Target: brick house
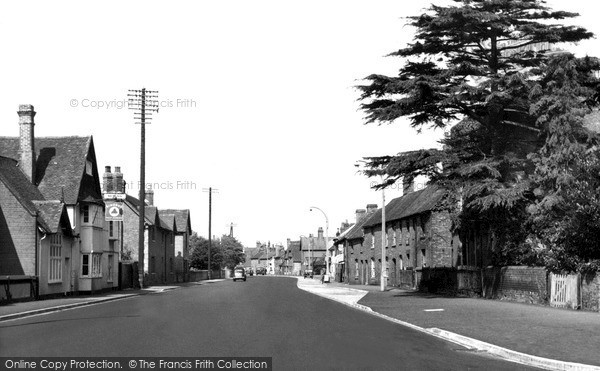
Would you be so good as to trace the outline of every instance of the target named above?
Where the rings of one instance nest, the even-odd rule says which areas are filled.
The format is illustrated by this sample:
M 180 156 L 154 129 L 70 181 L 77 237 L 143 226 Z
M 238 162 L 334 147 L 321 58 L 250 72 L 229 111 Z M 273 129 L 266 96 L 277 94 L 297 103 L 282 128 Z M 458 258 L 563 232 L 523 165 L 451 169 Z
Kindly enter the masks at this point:
M 344 255 L 344 265 L 346 281 L 351 284 L 367 284 L 367 279 L 366 266 L 368 262 L 365 254 L 363 257 L 362 248 L 364 240 L 363 226 L 374 213 L 377 209 L 377 204 L 368 204 L 366 209 L 357 209 L 355 215 L 355 223 L 347 230 L 343 236 L 339 236 L 335 243 L 342 248 Z
M 159 211 L 159 215 L 163 218 L 167 219 L 174 218 L 175 230 L 174 229 L 175 241 L 174 249 L 175 267 L 175 280 L 178 282 L 187 280 L 185 274 L 189 269 L 190 237 L 192 233 L 190 213 L 189 209 L 166 209 Z
M 339 242 L 339 241 L 346 238 L 344 237 L 350 232 L 351 228 L 355 224 L 351 224 L 346 221 L 341 224 L 341 226 L 333 240 L 333 244 L 330 248 L 331 263 L 332 265 L 331 272 L 336 282 L 344 282 L 347 276 L 346 267 L 345 269 L 346 264 L 345 245 Z
M 144 235 L 144 284 L 170 283 L 175 281 L 175 238 L 177 231 L 176 221 L 173 215 L 161 217 L 158 208 L 152 205 L 153 201 L 151 196 L 144 205 L 145 228 Z M 123 206 L 123 250 L 130 256 L 132 261 L 138 261 L 139 243 L 139 209 L 141 205 L 140 200 L 127 194 Z
M 405 194 L 389 202 L 386 206 L 386 228 L 385 259 L 383 265 L 387 271 L 387 285 L 414 287 L 418 284 L 420 270 L 425 267 L 457 267 L 460 248 L 460 239 L 451 232 L 451 221 L 447 211 L 437 211 L 435 207 L 443 195 L 443 191 L 434 185 L 415 192 L 405 187 Z M 351 263 L 349 275 L 351 283 L 353 276 L 355 283 L 370 284 L 379 284 L 382 266 L 381 247 L 382 240 L 381 219 L 381 209 L 377 209 L 362 226 L 364 234 L 362 245 L 351 247 L 349 259 Z
M 65 204 L 57 200 L 47 202 L 41 193 L 19 169 L 15 160 L 0 156 L 0 275 L 9 277 L 14 282 L 20 279 L 23 284 L 9 286 L 9 293 L 1 292 L 1 299 L 17 298 L 30 296 L 32 288 L 34 296 L 67 293 L 73 291 L 71 276 L 73 257 L 79 255 L 74 249 L 74 239 Z
M 302 271 L 302 259 L 301 242 L 300 240 L 296 241 L 291 241 L 291 239 L 287 239 L 287 247 L 288 259 L 291 259 L 291 273 L 289 274 L 296 275 L 300 275 Z
M 303 236 L 300 237 L 300 244 L 302 255 L 302 265 L 304 269 L 311 267 L 316 274 L 320 274 L 321 271 L 325 272 L 326 268 L 327 247 L 322 227 L 319 227 L 317 236 L 316 237 L 311 234 L 307 237 Z
M 0 226 L 2 263 L 0 270 L 0 275 L 20 274 L 38 277 L 40 295 L 80 291 L 93 291 L 117 288 L 118 284 L 116 265 L 119 259 L 119 251 L 112 249 L 108 242 L 108 229 L 104 218 L 105 208 L 101 192 L 94 146 L 93 137 L 34 137 L 34 118 L 36 113 L 32 105 L 19 105 L 20 137 L 0 137 L 0 154 L 2 158 L 2 197 L 0 203 L 4 220 Z

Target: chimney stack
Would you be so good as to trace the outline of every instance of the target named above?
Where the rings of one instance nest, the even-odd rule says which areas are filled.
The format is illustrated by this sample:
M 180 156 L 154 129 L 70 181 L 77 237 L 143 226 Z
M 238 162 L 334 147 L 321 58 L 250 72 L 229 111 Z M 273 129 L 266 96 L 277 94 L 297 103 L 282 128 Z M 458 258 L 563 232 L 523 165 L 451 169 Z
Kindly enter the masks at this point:
M 324 232 L 323 234 L 323 229 L 324 228 L 320 227 L 318 229 L 318 239 L 320 239 L 324 238 L 323 236 Z
M 367 214 L 370 214 L 376 211 L 378 207 L 378 205 L 376 204 L 366 204 Z
M 403 195 L 406 195 L 413 192 L 414 190 L 414 179 L 412 178 L 403 177 L 403 182 L 402 180 L 403 188 Z
M 362 221 L 366 214 L 366 210 L 364 209 L 358 209 L 355 211 L 356 219 L 356 223 L 358 223 Z
M 113 182 L 114 192 L 121 193 L 125 193 L 124 181 L 123 180 L 123 173 L 122 175 L 120 166 L 115 166 L 115 171 L 113 177 Z
M 35 160 L 34 135 L 34 117 L 36 113 L 33 106 L 29 104 L 21 104 L 18 111 L 20 131 L 19 140 L 19 166 L 21 170 L 29 179 L 33 184 L 35 181 Z
M 145 196 L 146 200 L 145 200 L 149 207 L 150 206 L 154 206 L 154 191 L 150 188 L 145 191 Z
M 105 166 L 105 171 L 103 175 L 103 193 L 110 193 L 114 192 L 113 181 L 113 175 L 111 172 L 111 166 Z

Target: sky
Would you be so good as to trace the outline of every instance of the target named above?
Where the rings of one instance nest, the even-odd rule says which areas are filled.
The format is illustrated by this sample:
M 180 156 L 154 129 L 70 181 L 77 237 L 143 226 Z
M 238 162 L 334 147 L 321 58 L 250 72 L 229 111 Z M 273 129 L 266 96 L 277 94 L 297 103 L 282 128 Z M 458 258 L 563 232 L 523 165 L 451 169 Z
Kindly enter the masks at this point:
M 217 236 L 227 233 L 232 222 L 235 237 L 248 247 L 259 241 L 285 244 L 288 237 L 296 241 L 300 235 L 314 234 L 329 221 L 329 236 L 333 236 L 343 221 L 354 221 L 355 210 L 372 203 L 382 206 L 382 193 L 369 187 L 377 180 L 360 175 L 355 164 L 365 156 L 387 155 L 414 149 L 437 147 L 442 131 L 424 130 L 420 135 L 402 119 L 390 125 L 365 125 L 364 114 L 359 108 L 357 85 L 371 73 L 395 75 L 402 64 L 399 59 L 385 56 L 412 41 L 412 30 L 402 17 L 419 14 L 432 1 L 352 0 L 258 0 L 229 0 L 221 1 L 102 1 L 33 1 L 3 2 L 0 6 L 0 49 L 3 54 L 0 71 L 0 136 L 18 136 L 18 104 L 33 104 L 36 111 L 35 136 L 93 136 L 100 174 L 106 166 L 121 166 L 130 194 L 139 194 L 140 128 L 125 105 L 128 89 L 157 89 L 160 109 L 146 128 L 146 181 L 153 184 L 156 207 L 191 209 L 192 229 L 202 236 L 208 236 L 208 194 L 203 188 L 217 188 L 212 205 L 212 233 Z M 579 0 L 551 0 L 547 4 L 557 9 L 579 12 L 582 16 L 572 22 L 600 34 L 595 2 Z M 578 54 L 600 55 L 599 40 L 595 39 L 571 47 Z M 400 186 L 386 190 L 386 202 L 401 195 Z M 324 211 L 310 211 L 312 205 Z

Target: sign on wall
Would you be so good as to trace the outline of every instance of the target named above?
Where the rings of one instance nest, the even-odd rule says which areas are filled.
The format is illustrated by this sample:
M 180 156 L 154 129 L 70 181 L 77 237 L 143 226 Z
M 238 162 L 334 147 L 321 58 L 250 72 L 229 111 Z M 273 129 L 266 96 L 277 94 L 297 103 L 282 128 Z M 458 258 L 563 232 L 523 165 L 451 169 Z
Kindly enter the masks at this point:
M 105 217 L 106 221 L 123 221 L 123 203 L 121 202 L 106 202 Z

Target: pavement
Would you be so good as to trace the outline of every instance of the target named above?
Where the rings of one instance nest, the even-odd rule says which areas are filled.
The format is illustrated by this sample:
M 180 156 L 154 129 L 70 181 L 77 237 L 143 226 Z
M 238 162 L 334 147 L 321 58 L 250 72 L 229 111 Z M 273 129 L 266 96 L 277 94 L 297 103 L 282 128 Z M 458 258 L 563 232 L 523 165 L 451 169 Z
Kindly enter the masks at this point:
M 85 306 L 93 305 L 109 301 L 120 300 L 141 295 L 154 294 L 183 287 L 204 284 L 208 284 L 220 281 L 224 279 L 217 279 L 198 282 L 190 282 L 171 285 L 153 286 L 146 287 L 142 289 L 130 289 L 119 291 L 106 292 L 94 295 L 80 295 L 56 297 L 43 300 L 16 302 L 0 305 L 0 322 L 19 318 L 65 310 Z
M 387 320 L 462 346 L 468 349 L 522 364 L 550 370 L 600 370 L 600 313 L 586 312 L 486 299 L 446 297 L 393 288 L 381 292 L 379 286 L 351 285 L 340 283 L 322 283 L 319 276 L 312 279 L 297 277 L 299 289 L 333 300 Z M 116 300 L 121 300 L 140 295 L 154 294 L 189 286 L 210 284 L 221 279 L 164 286 L 153 286 L 142 289 L 112 292 L 91 296 L 81 295 L 34 301 L 13 303 L 0 306 L 0 321 L 4 321 Z
M 393 322 L 463 346 L 470 350 L 477 351 L 525 365 L 551 370 L 600 370 L 600 313 L 586 312 L 487 299 L 447 297 L 388 287 L 382 292 L 379 286 L 351 285 L 340 283 L 321 283 L 319 276 L 312 279 L 298 278 L 298 288 L 347 305 Z

